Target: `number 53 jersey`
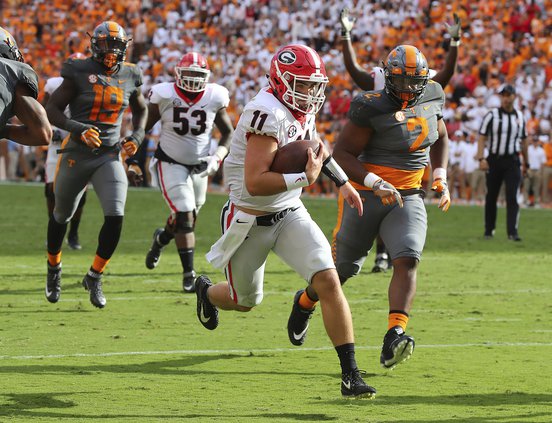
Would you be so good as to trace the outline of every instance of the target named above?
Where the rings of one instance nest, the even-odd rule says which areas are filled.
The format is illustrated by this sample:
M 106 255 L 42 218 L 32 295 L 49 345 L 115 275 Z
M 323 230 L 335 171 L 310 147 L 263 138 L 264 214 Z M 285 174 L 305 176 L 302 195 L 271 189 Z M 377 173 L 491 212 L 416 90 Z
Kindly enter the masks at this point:
M 424 170 L 429 162 L 429 150 L 438 138 L 438 120 L 442 118 L 442 110 L 444 105 L 445 95 L 441 86 L 430 80 L 421 98 L 414 106 L 401 109 L 387 94 L 385 90 L 365 92 L 357 96 L 351 104 L 348 117 L 356 125 L 362 127 L 369 127 L 372 131 L 369 141 L 358 158 L 367 170 L 376 174 L 392 184 L 398 189 L 421 188 Z M 357 189 L 367 189 L 365 187 L 354 184 Z
M 162 128 L 159 140 L 159 148 L 172 159 L 179 163 L 187 165 L 196 165 L 200 163 L 200 158 L 208 156 L 210 148 L 210 138 L 215 118 L 219 110 L 229 106 L 229 91 L 224 87 L 214 83 L 207 83 L 205 90 L 192 99 L 187 97 L 185 92 L 181 90 L 173 83 L 166 82 L 154 85 L 149 94 L 149 102 L 158 106 L 161 119 Z
M 105 67 L 91 58 L 86 59 L 69 59 L 62 65 L 61 76 L 65 79 L 71 80 L 75 87 L 75 95 L 69 105 L 70 114 L 72 119 L 85 124 L 93 125 L 100 129 L 100 137 L 103 146 L 112 146 L 118 143 L 121 137 L 121 125 L 124 112 L 128 106 L 130 97 L 142 84 L 142 74 L 140 69 L 133 64 L 122 62 L 113 73 L 107 73 Z M 79 141 L 79 136 L 72 133 L 72 138 Z

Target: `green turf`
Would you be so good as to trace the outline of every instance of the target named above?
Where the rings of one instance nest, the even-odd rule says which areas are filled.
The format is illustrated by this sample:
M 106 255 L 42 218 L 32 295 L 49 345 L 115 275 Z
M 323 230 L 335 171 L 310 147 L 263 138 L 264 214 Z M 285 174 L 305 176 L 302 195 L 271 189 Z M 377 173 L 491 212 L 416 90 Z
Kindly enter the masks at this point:
M 102 216 L 94 192 L 90 193 L 82 224 L 81 239 L 84 250 L 75 252 L 64 249 L 62 299 L 55 306 L 44 300 L 46 212 L 41 186 L 0 185 L 0 319 L 0 422 L 55 421 L 156 422 L 160 421 L 235 422 L 300 422 L 323 421 L 350 422 L 552 422 L 552 294 L 552 210 L 522 210 L 520 228 L 523 243 L 506 241 L 504 209 L 500 210 L 496 239 L 482 240 L 482 208 L 454 206 L 444 215 L 433 205 L 428 206 L 429 226 L 428 240 L 418 275 L 418 291 L 408 330 L 417 340 L 413 358 L 390 373 L 379 366 L 380 343 L 386 328 L 388 274 L 371 275 L 366 272 L 347 283 L 344 289 L 352 307 L 358 348 L 357 361 L 368 373 L 367 380 L 379 390 L 376 400 L 345 401 L 340 398 L 339 362 L 324 332 L 319 311 L 313 319 L 305 348 L 291 347 L 285 327 L 293 295 L 304 283 L 276 257 L 271 255 L 266 273 L 265 300 L 250 314 L 221 312 L 219 329 L 210 333 L 196 321 L 194 296 L 181 293 L 181 268 L 173 245 L 165 251 L 158 269 L 149 272 L 143 263 L 154 228 L 163 225 L 167 210 L 158 192 L 151 190 L 130 190 L 122 240 L 107 272 L 104 289 L 109 303 L 104 310 L 93 309 L 80 282 L 93 257 Z M 197 231 L 197 270 L 220 280 L 223 274 L 210 268 L 203 255 L 218 235 L 218 215 L 226 196 L 212 195 L 200 215 Z M 336 208 L 333 200 L 306 200 L 307 207 L 329 236 L 334 225 Z

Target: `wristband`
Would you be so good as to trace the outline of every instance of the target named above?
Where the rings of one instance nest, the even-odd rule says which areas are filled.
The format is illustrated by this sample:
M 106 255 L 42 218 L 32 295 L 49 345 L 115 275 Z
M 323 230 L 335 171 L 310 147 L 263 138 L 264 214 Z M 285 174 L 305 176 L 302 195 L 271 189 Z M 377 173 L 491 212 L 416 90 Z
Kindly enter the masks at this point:
M 439 167 L 440 168 L 435 168 L 433 171 L 433 180 L 441 179 L 442 180 L 446 180 L 447 178 L 447 172 L 445 168 Z
M 460 39 L 451 39 L 450 44 L 451 47 L 456 47 L 460 46 L 461 42 Z
M 282 174 L 285 182 L 287 191 L 308 186 L 309 184 L 308 179 L 305 172 L 300 173 L 292 173 Z
M 341 167 L 340 167 L 330 154 L 323 163 L 322 172 L 327 176 L 335 183 L 337 187 L 343 186 L 349 179 Z
M 351 39 L 349 31 L 346 31 L 342 30 L 341 33 L 341 40 L 349 40 Z
M 218 146 L 214 154 L 215 155 L 218 157 L 220 162 L 222 162 L 229 152 L 227 147 L 223 146 Z
M 130 167 L 132 165 L 139 165 L 139 161 L 135 158 L 136 156 L 135 154 L 134 156 L 126 158 L 125 161 L 126 165 Z
M 368 187 L 369 188 L 373 188 L 374 184 L 378 181 L 383 179 L 377 175 L 373 173 L 368 173 L 365 177 L 363 182 L 364 186 Z
M 76 135 L 80 138 L 80 135 L 85 131 L 87 130 L 92 126 L 86 125 L 71 119 L 67 119 L 65 123 L 65 128 L 63 128 Z

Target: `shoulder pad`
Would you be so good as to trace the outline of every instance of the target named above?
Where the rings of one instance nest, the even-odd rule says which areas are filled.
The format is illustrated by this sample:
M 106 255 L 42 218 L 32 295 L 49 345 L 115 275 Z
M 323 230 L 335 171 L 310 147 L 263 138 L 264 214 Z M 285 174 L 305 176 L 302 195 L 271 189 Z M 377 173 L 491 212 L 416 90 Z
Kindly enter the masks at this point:
M 221 85 L 214 83 L 210 83 L 206 85 L 209 86 L 212 91 L 212 95 L 213 99 L 219 103 L 221 108 L 228 107 L 230 100 L 229 92 L 227 88 Z
M 149 95 L 150 101 L 154 103 L 158 103 L 159 102 L 152 99 L 162 100 L 160 99 L 169 99 L 173 97 L 174 93 L 173 83 L 164 82 L 156 84 L 151 87 Z
M 44 87 L 44 91 L 49 94 L 51 95 L 61 84 L 64 78 L 60 77 L 53 77 L 48 79 Z

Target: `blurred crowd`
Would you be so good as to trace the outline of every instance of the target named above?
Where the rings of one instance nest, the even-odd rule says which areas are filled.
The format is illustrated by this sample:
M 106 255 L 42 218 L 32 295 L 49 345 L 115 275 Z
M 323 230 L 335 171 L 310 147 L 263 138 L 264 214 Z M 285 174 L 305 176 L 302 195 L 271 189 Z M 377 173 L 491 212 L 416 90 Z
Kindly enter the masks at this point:
M 527 205 L 549 201 L 552 167 L 551 118 L 552 102 L 552 0 L 393 0 L 389 1 L 293 0 L 162 0 L 0 0 L 2 25 L 14 35 L 27 61 L 38 73 L 42 88 L 47 78 L 59 75 L 61 64 L 72 52 L 87 52 L 89 41 L 88 33 L 103 20 L 114 20 L 122 25 L 133 39 L 126 60 L 139 64 L 144 74 L 144 94 L 155 83 L 173 80 L 173 66 L 185 52 L 194 50 L 208 56 L 212 72 L 211 80 L 227 87 L 231 94 L 230 114 L 236 123 L 242 108 L 265 82 L 270 59 L 279 46 L 293 42 L 306 43 L 317 50 L 325 62 L 330 82 L 326 92 L 327 100 L 319 116 L 319 131 L 324 141 L 331 145 L 342 124 L 352 98 L 358 91 L 346 72 L 341 54 L 339 11 L 348 6 L 356 22 L 351 35 L 359 63 L 367 69 L 380 65 L 382 60 L 396 44 L 415 44 L 426 56 L 431 68 L 439 70 L 443 65 L 449 42 L 444 22 L 452 22 L 453 12 L 461 18 L 463 32 L 457 69 L 446 91 L 448 99 L 444 116 L 451 140 L 451 170 L 456 197 L 471 201 L 481 200 L 484 189 L 484 175 L 479 174 L 473 152 L 481 119 L 489 108 L 500 105 L 496 87 L 505 82 L 513 84 L 518 92 L 518 105 L 526 115 L 530 142 L 538 161 L 530 162 L 534 177 L 524 185 Z M 2 141 L 0 151 L 6 165 L 0 172 L 6 179 L 40 180 L 43 153 Z M 155 133 L 143 150 L 145 161 L 155 148 Z M 331 185 L 322 180 L 321 184 L 310 189 L 316 192 L 331 192 Z

